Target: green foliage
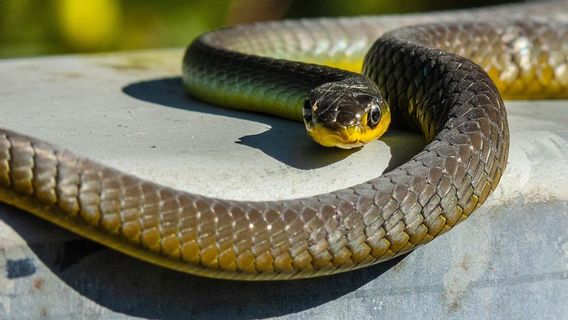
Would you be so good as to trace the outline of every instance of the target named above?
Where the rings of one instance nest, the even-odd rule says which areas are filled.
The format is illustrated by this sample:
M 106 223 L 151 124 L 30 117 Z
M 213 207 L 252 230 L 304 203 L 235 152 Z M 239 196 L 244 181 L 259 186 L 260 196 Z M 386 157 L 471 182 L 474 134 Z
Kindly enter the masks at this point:
M 276 11 L 278 17 L 337 16 L 382 14 L 402 12 L 423 11 L 496 3 L 488 0 L 434 0 L 430 1 L 416 0 L 324 0 L 317 1 L 283 0 L 196 0 L 186 1 L 160 0 L 2 0 L 0 4 L 0 58 L 80 52 L 88 52 L 126 50 L 163 47 L 183 47 L 198 35 L 208 30 L 226 25 L 230 22 L 236 23 L 257 20 L 273 19 Z M 245 14 L 237 10 L 251 10 Z M 279 10 L 273 11 L 276 6 Z

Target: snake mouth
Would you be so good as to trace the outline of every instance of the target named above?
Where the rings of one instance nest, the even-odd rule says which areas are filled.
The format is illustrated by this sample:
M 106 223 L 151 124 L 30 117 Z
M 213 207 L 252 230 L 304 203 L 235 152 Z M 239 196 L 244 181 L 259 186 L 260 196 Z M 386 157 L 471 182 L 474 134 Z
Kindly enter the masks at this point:
M 354 127 L 345 127 L 338 129 L 331 129 L 319 123 L 317 123 L 310 126 L 306 125 L 306 130 L 313 140 L 319 144 L 326 147 L 336 147 L 344 149 L 349 149 L 363 146 L 366 143 L 354 137 L 356 136 L 356 131 L 360 128 Z
M 386 108 L 387 111 L 383 114 L 381 120 L 376 126 L 372 127 L 362 124 L 367 123 L 366 114 L 360 124 L 349 126 L 343 126 L 335 128 L 330 128 L 322 123 L 314 120 L 308 121 L 308 119 L 303 119 L 308 133 L 313 140 L 319 144 L 326 147 L 336 147 L 344 149 L 349 149 L 361 147 L 366 144 L 379 138 L 387 131 L 391 119 L 389 110 Z

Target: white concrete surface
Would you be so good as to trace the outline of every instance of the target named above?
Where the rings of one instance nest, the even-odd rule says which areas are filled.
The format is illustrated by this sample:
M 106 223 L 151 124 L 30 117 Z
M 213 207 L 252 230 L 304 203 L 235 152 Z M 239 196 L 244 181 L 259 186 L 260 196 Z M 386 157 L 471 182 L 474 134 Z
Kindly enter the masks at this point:
M 0 319 L 33 319 L 218 318 L 248 319 L 278 317 L 294 319 L 386 318 L 527 318 L 560 318 L 568 314 L 568 164 L 568 101 L 559 100 L 507 103 L 512 137 L 509 166 L 498 189 L 486 204 L 471 218 L 446 235 L 396 261 L 332 277 L 282 283 L 245 283 L 203 279 L 152 266 L 81 239 L 27 214 L 4 205 L 0 205 Z M 198 193 L 234 199 L 265 200 L 309 195 L 330 191 L 364 181 L 408 158 L 422 147 L 421 137 L 415 134 L 394 132 L 356 152 L 326 149 L 314 145 L 305 134 L 302 125 L 270 117 L 222 109 L 196 101 L 185 94 L 178 79 L 182 50 L 167 50 L 103 55 L 58 57 L 0 61 L 0 126 L 41 138 L 120 169 L 166 185 Z

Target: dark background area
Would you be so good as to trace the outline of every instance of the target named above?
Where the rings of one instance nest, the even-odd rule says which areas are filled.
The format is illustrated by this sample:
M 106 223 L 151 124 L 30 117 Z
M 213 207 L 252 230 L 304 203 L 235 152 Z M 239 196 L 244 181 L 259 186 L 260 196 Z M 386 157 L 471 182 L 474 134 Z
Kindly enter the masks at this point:
M 509 2 L 505 0 L 436 0 L 432 1 L 414 0 L 329 0 L 311 1 L 289 0 L 200 0 L 182 1 L 164 0 L 160 1 L 148 0 L 1 0 L 0 5 L 0 58 L 84 52 L 94 52 L 166 47 L 183 47 L 198 35 L 208 30 L 224 26 L 248 22 L 303 17 L 369 15 L 428 11 L 479 6 Z

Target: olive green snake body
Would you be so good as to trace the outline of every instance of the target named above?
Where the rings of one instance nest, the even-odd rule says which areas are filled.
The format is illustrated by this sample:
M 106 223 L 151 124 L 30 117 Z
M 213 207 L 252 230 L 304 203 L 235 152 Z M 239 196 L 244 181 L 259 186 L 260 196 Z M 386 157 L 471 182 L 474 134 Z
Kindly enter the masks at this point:
M 225 200 L 183 192 L 132 176 L 58 148 L 38 139 L 0 128 L 0 200 L 33 213 L 74 232 L 118 250 L 156 264 L 197 275 L 229 279 L 260 280 L 303 278 L 342 272 L 377 263 L 408 252 L 442 234 L 467 217 L 484 202 L 497 185 L 507 163 L 509 135 L 505 109 L 500 95 L 513 98 L 568 98 L 568 10 L 566 1 L 424 15 L 302 20 L 264 23 L 219 30 L 200 37 L 189 47 L 183 62 L 183 79 L 190 92 L 206 101 L 231 107 L 269 113 L 297 120 L 302 120 L 302 105 L 310 88 L 343 76 L 348 72 L 309 63 L 324 63 L 357 71 L 366 53 L 364 73 L 375 82 L 391 110 L 393 125 L 422 132 L 429 143 L 424 150 L 399 167 L 367 182 L 341 190 L 306 198 L 261 202 Z M 408 24 L 435 23 L 399 28 Z

